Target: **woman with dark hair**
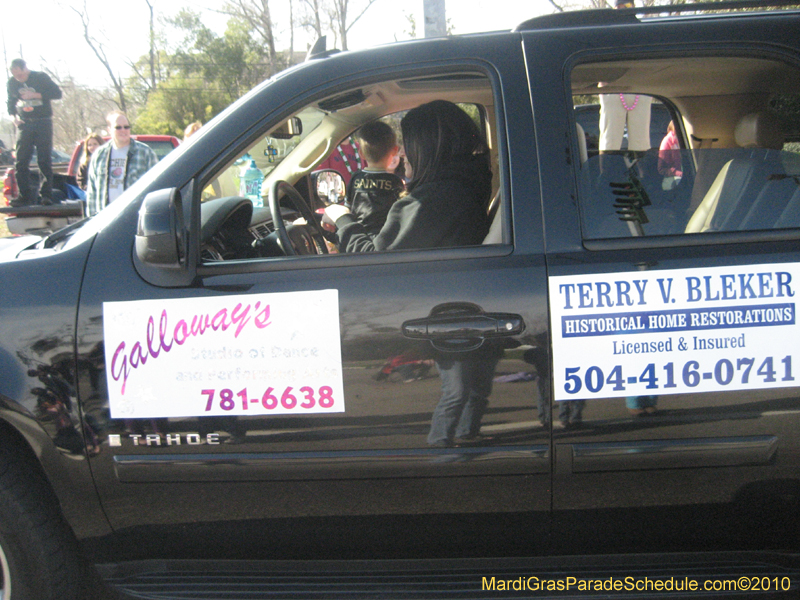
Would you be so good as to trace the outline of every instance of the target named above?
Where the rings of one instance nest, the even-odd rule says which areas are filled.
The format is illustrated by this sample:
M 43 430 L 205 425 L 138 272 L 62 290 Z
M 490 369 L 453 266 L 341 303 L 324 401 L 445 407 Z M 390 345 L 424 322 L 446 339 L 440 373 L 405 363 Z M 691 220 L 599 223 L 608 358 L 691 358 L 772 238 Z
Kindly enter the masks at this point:
M 88 167 L 93 153 L 97 148 L 105 143 L 102 137 L 98 134 L 93 133 L 86 137 L 82 144 L 82 154 L 76 179 L 79 187 L 85 191 L 88 183 Z
M 490 223 L 486 211 L 491 194 L 491 173 L 487 146 L 477 126 L 467 114 L 455 104 L 441 99 L 410 110 L 401 121 L 401 126 L 406 156 L 412 169 L 412 177 L 407 186 L 408 193 L 393 205 L 381 230 L 376 234 L 369 233 L 343 206 L 333 205 L 326 208 L 326 216 L 337 226 L 340 252 L 357 252 L 479 245 L 487 235 Z
M 462 109 L 450 102 L 438 100 L 420 106 L 408 112 L 401 122 L 406 157 L 412 169 L 412 177 L 407 186 L 408 193 L 393 204 L 383 228 L 376 234 L 370 234 L 343 206 L 331 205 L 325 213 L 337 226 L 341 252 L 354 252 L 480 245 L 487 234 L 490 226 L 487 209 L 491 194 L 491 174 L 487 146 L 477 126 Z M 484 443 L 490 439 L 480 435 L 481 420 L 487 407 L 495 368 L 503 349 L 491 343 L 485 343 L 477 351 L 456 353 L 436 352 L 435 359 L 441 380 L 441 395 L 433 414 L 427 441 L 433 447 L 446 447 Z

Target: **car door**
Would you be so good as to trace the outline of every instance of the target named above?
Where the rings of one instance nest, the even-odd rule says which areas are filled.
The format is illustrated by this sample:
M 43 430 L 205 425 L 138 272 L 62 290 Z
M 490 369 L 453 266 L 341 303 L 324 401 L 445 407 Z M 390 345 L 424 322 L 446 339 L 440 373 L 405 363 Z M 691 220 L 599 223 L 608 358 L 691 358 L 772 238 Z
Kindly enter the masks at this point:
M 549 429 L 538 420 L 537 406 L 546 380 L 547 352 L 546 285 L 535 157 L 530 110 L 519 47 L 506 37 L 441 45 L 442 59 L 433 63 L 426 47 L 409 46 L 401 55 L 384 51 L 342 57 L 296 70 L 254 94 L 219 124 L 210 124 L 150 188 L 181 189 L 188 227 L 188 253 L 197 264 L 195 277 L 183 282 L 153 264 L 129 268 L 137 215 L 133 206 L 98 235 L 84 282 L 79 322 L 79 357 L 86 366 L 81 391 L 88 420 L 94 421 L 107 450 L 93 459 L 96 483 L 112 526 L 144 544 L 155 526 L 169 532 L 158 544 L 189 543 L 199 554 L 266 546 L 275 556 L 302 555 L 336 549 L 361 555 L 465 552 L 464 537 L 478 534 L 492 553 L 512 551 L 514 540 L 528 549 L 542 547 L 550 500 Z M 260 163 L 278 154 L 252 150 L 280 121 L 312 104 L 349 118 L 380 100 L 368 87 L 392 82 L 380 98 L 400 102 L 404 94 L 439 94 L 458 101 L 458 88 L 471 89 L 479 76 L 492 100 L 482 108 L 496 161 L 495 186 L 502 198 L 498 221 L 504 232 L 496 243 L 473 247 L 373 254 L 220 259 L 222 253 L 200 253 L 200 222 L 207 223 L 206 207 L 228 202 L 223 198 L 200 204 L 202 197 L 245 150 Z M 427 444 L 432 412 L 442 392 L 436 362 L 444 354 L 457 360 L 491 349 L 492 357 L 483 364 L 493 383 L 479 439 L 446 448 Z M 135 388 L 138 400 L 120 403 L 113 399 Z M 301 163 L 284 162 L 274 168 L 288 174 Z M 180 345 L 186 359 L 166 367 Z M 215 339 L 216 328 L 236 330 L 236 335 Z M 296 146 L 301 149 L 315 144 L 312 133 Z M 308 545 L 309 534 L 322 541 Z M 219 222 L 236 219 L 233 211 Z
M 575 132 L 571 147 L 541 154 L 542 170 L 555 175 L 543 181 L 550 305 L 553 340 L 554 413 L 579 412 L 583 420 L 554 430 L 554 518 L 565 546 L 593 551 L 761 547 L 792 544 L 793 534 L 783 523 L 797 497 L 797 353 L 794 305 L 798 252 L 796 222 L 780 217 L 795 190 L 792 152 L 740 147 L 737 121 L 753 111 L 772 111 L 769 98 L 796 95 L 797 55 L 787 20 L 771 19 L 769 34 L 765 23 L 705 20 L 599 28 L 588 39 L 569 30 L 530 33 L 524 37 L 538 133 Z M 659 171 L 659 150 L 581 153 L 572 107 L 601 92 L 630 109 L 646 93 L 678 111 L 676 122 L 682 137 L 682 173 Z M 703 198 L 717 189 L 716 210 L 740 211 L 738 226 L 701 229 L 688 226 Z M 750 174 L 731 183 L 730 176 L 756 156 L 768 172 L 759 176 L 757 189 L 746 192 Z M 765 38 L 793 48 L 792 56 L 763 54 Z M 765 216 L 761 225 L 751 225 L 740 215 L 758 205 L 758 198 L 771 200 L 754 211 Z M 730 75 L 724 83 L 702 76 L 705 68 Z M 556 61 L 565 66 L 559 73 L 543 67 Z M 587 535 L 587 519 L 596 535 Z M 751 65 L 762 75 L 752 78 Z

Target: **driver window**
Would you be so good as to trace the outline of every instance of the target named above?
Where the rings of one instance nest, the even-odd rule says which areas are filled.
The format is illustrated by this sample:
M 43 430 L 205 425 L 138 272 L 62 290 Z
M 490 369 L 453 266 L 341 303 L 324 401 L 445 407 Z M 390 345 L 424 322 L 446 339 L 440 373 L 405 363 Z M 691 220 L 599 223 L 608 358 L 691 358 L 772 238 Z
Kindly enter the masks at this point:
M 493 217 L 501 213 L 497 209 L 497 146 L 495 135 L 492 88 L 487 76 L 470 73 L 381 82 L 334 96 L 315 100 L 269 130 L 229 161 L 201 190 L 201 256 L 205 262 L 290 255 L 392 251 L 480 245 L 486 240 Z M 429 132 L 443 130 L 454 132 L 442 140 Z M 410 152 L 419 165 L 418 174 L 410 170 Z

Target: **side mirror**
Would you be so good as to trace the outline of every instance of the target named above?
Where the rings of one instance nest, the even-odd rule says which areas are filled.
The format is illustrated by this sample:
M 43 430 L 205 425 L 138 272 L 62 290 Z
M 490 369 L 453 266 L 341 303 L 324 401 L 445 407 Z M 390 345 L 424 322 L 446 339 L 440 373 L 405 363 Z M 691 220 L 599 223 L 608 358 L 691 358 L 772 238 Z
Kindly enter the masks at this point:
M 182 199 L 178 189 L 172 188 L 152 192 L 145 197 L 139 211 L 138 225 L 135 240 L 135 250 L 138 258 L 143 264 L 168 269 L 183 269 L 186 263 L 187 247 L 184 233 L 185 227 Z
M 314 191 L 315 189 L 318 198 L 325 204 L 344 204 L 346 197 L 346 187 L 343 176 L 337 171 L 332 169 L 325 169 L 312 173 Z
M 268 135 L 271 137 L 277 139 L 286 140 L 301 135 L 303 130 L 301 118 L 295 116 L 290 118 L 279 126 Z

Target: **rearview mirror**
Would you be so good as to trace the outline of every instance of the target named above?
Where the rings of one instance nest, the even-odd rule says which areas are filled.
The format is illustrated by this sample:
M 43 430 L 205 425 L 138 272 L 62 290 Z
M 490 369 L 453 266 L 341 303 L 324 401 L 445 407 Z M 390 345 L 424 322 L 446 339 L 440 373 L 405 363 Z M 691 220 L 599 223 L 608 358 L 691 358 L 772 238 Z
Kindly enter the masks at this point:
M 300 118 L 295 116 L 290 118 L 279 126 L 269 134 L 271 138 L 286 140 L 301 135 L 303 130 Z

